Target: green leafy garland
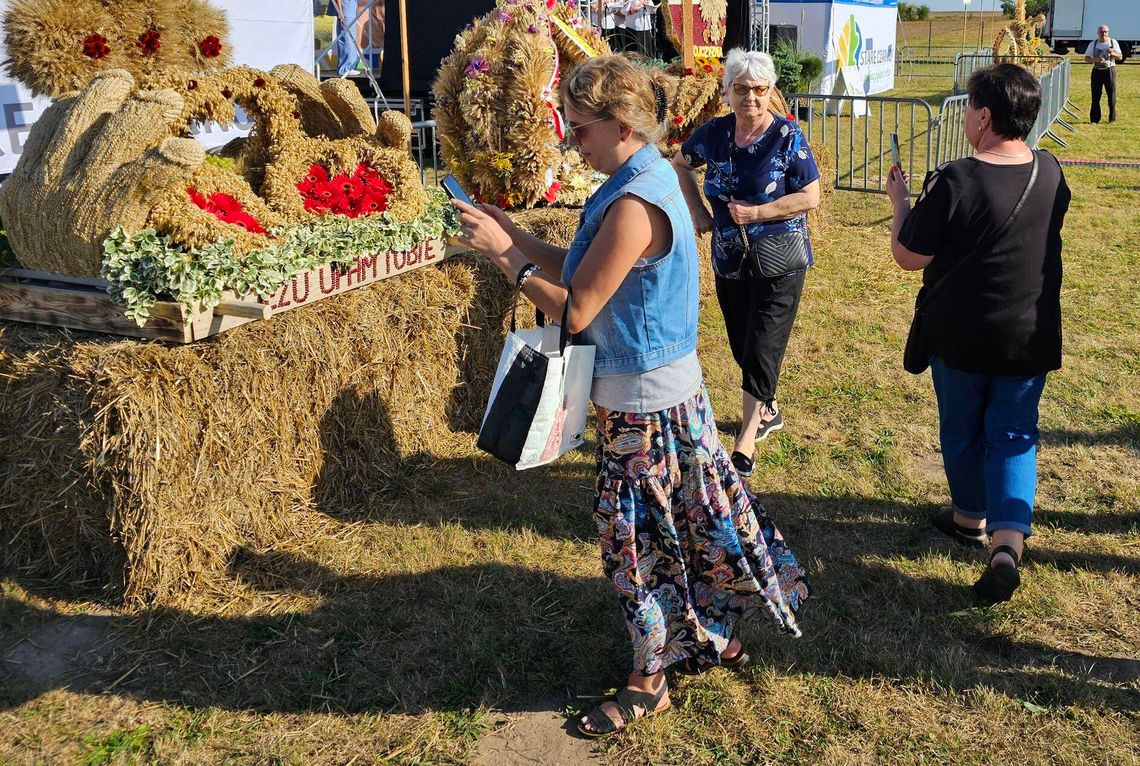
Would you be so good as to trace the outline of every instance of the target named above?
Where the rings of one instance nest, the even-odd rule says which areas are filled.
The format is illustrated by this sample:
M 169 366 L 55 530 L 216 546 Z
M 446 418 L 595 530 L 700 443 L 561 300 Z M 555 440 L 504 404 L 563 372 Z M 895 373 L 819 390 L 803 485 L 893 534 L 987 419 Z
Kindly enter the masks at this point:
M 441 192 L 433 191 L 427 212 L 412 221 L 395 221 L 386 213 L 353 219 L 331 215 L 269 232 L 277 241 L 269 247 L 243 255 L 235 255 L 233 240 L 227 239 L 201 249 L 185 250 L 151 228 L 131 235 L 118 226 L 105 241 L 101 276 L 111 283 L 107 291 L 113 301 L 125 307 L 125 314 L 142 327 L 150 316 L 150 308 L 159 300 L 174 300 L 184 305 L 191 316 L 198 306 L 206 310 L 220 303 L 225 289 L 240 295 L 254 293 L 266 300 L 295 274 L 333 264 L 349 268 L 358 258 L 388 251 L 408 251 L 425 241 L 455 234 L 459 229 L 456 212 Z

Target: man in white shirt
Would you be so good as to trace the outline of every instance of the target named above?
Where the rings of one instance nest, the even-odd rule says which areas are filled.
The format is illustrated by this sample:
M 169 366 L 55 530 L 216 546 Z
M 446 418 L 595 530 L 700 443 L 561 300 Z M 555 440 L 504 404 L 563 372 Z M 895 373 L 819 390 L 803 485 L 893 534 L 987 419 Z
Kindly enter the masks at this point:
M 1116 122 L 1115 96 L 1116 90 L 1116 62 L 1122 60 L 1123 56 L 1118 42 L 1109 37 L 1109 26 L 1101 25 L 1098 29 L 1098 39 L 1091 42 L 1085 52 L 1085 59 L 1093 65 L 1091 77 L 1092 101 L 1090 113 L 1090 122 L 1097 123 L 1101 120 L 1101 108 L 1100 103 L 1102 90 L 1107 92 L 1109 111 L 1108 123 Z

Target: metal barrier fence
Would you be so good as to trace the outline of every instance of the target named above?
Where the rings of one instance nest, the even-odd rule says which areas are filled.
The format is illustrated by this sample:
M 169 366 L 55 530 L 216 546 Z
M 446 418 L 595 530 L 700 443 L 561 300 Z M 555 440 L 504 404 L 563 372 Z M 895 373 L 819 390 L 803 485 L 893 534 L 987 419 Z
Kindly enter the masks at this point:
M 440 155 L 437 134 L 437 128 L 435 120 L 425 120 L 412 123 L 412 135 L 411 150 L 421 172 L 421 179 L 427 188 L 435 188 L 441 176 L 440 165 Z
M 955 57 L 954 76 L 954 93 L 958 94 L 965 91 L 970 76 L 976 71 L 994 63 L 994 56 L 992 51 L 987 50 L 974 53 L 963 53 Z M 1037 76 L 1059 65 L 1066 58 L 1053 54 L 1037 56 L 1018 56 L 1016 63 L 1031 71 Z
M 986 50 L 972 50 L 962 51 L 961 46 L 935 46 L 935 50 L 931 51 L 926 50 L 926 46 L 901 47 L 895 52 L 895 78 L 910 80 L 922 78 L 948 80 L 956 74 L 958 58 L 964 55 L 985 55 Z
M 1057 56 L 1032 57 L 1031 65 L 1048 64 L 1052 67 L 1038 76 L 1042 92 L 1042 102 L 1036 121 L 1025 143 L 1034 148 L 1039 148 L 1042 140 L 1047 137 L 1062 146 L 1067 146 L 1066 142 L 1054 132 L 1053 127 L 1058 124 L 1073 133 L 1076 129 L 1062 117 L 1065 113 L 1076 116 L 1069 107 L 1069 94 L 1071 74 L 1071 64 L 1067 59 Z M 933 167 L 972 154 L 973 149 L 966 138 L 963 127 L 963 118 L 968 96 L 962 94 L 945 98 L 941 105 L 937 122 L 937 141 Z
M 817 94 L 789 94 L 786 98 L 806 137 L 813 145 L 826 147 L 835 157 L 834 185 L 836 189 L 884 194 L 887 174 L 891 165 L 889 133 L 899 135 L 902 165 L 909 175 L 912 192 L 920 188 L 926 172 L 943 163 L 971 155 L 974 151 L 963 131 L 963 119 L 968 97 L 964 94 L 948 97 L 942 101 L 937 117 L 926 101 L 916 98 L 872 96 L 837 96 Z M 1062 116 L 1078 116 L 1070 110 L 1069 94 L 1071 71 L 1070 61 L 1059 57 L 1045 57 L 1058 59 L 1053 67 L 1040 76 L 1042 103 L 1038 118 L 1027 140 L 1028 145 L 1038 148 L 1045 137 L 1065 146 L 1065 142 L 1053 131 L 1056 125 L 1076 131 Z M 434 187 L 442 174 L 436 123 L 433 119 L 413 122 L 412 150 L 425 184 Z
M 871 96 L 828 96 L 816 94 L 792 94 L 786 97 L 808 141 L 817 146 L 825 146 L 834 156 L 835 168 L 834 185 L 836 189 L 884 193 L 887 174 L 892 164 L 888 135 L 895 132 L 899 136 L 902 164 L 916 189 L 920 185 L 930 155 L 933 150 L 934 120 L 931 106 L 921 99 Z

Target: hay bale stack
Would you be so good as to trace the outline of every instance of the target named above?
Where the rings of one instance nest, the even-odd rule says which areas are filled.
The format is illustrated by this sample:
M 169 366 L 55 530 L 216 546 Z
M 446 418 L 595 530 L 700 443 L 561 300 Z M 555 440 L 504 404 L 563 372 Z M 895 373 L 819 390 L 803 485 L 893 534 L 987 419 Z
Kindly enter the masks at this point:
M 102 588 L 104 597 L 134 606 L 153 603 L 176 605 L 222 598 L 231 584 L 225 570 L 232 552 L 242 546 L 262 548 L 312 533 L 328 514 L 350 514 L 391 499 L 389 490 L 409 481 L 400 474 L 405 459 L 449 450 L 472 437 L 454 433 L 478 423 L 498 355 L 509 294 L 505 284 L 482 260 L 469 256 L 348 293 L 261 323 L 253 323 L 193 346 L 172 347 L 0 323 L 0 455 L 5 463 L 0 497 L 0 566 Z

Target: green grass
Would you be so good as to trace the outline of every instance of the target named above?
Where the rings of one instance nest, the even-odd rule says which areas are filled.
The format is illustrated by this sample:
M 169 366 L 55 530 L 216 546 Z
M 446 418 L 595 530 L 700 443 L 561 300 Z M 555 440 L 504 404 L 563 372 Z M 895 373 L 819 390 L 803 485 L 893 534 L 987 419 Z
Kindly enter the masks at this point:
M 1065 229 L 1065 358 L 1044 392 L 1036 532 L 1026 555 L 1023 586 L 1011 605 L 976 609 L 965 591 L 984 563 L 927 532 L 925 513 L 946 499 L 929 378 L 903 374 L 899 360 L 918 276 L 899 272 L 889 257 L 885 198 L 837 191 L 814 235 L 818 265 L 809 276 L 780 387 L 788 428 L 761 445 L 753 485 L 810 571 L 817 592 L 803 616 L 804 639 L 780 639 L 758 618 L 741 630 L 759 668 L 680 682 L 673 690 L 675 709 L 597 746 L 608 764 L 966 764 L 1137 764 L 1140 747 L 1140 326 L 1137 292 L 1140 192 L 1139 171 L 1068 167 L 1074 201 Z M 516 474 L 461 443 L 451 453 L 418 460 L 408 471 L 433 475 L 423 486 L 407 480 L 397 496 L 378 492 L 368 510 L 298 509 L 321 516 L 327 534 L 296 542 L 290 551 L 246 551 L 234 560 L 235 594 L 210 614 L 155 609 L 140 615 L 86 616 L 107 628 L 82 672 L 39 683 L 0 678 L 0 763 L 223 763 L 242 764 L 468 764 L 475 744 L 515 712 L 554 698 L 570 707 L 620 681 L 629 667 L 624 631 L 600 568 L 589 509 L 594 463 L 587 448 L 547 468 Z M 80 615 L 95 605 L 69 598 L 59 585 L 11 577 L 0 588 L 0 655 L 59 614 Z M 739 383 L 714 300 L 705 290 L 699 350 L 720 425 L 730 433 L 740 420 Z M 1112 127 L 1081 124 L 1065 156 L 1095 156 L 1103 150 L 1140 161 L 1140 87 L 1128 67 L 1121 71 L 1121 121 Z

